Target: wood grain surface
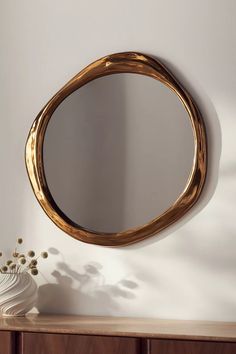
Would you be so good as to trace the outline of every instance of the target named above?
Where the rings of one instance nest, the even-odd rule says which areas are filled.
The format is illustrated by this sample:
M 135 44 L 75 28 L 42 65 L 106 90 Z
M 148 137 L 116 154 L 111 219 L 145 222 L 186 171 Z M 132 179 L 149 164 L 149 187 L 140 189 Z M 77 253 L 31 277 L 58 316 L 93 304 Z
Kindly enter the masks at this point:
M 136 338 L 107 337 L 77 335 L 55 334 L 22 333 L 22 354 L 93 354 L 140 354 L 140 340 Z
M 4 331 L 0 332 L 0 354 L 14 354 L 15 346 L 15 344 L 14 333 L 6 331 L 7 332 L 2 332 Z
M 150 340 L 149 353 L 147 354 L 236 354 L 236 343 L 213 342 L 195 341 L 168 340 Z
M 168 320 L 129 318 L 99 317 L 87 316 L 73 316 L 51 315 L 30 315 L 20 318 L 0 318 L 0 330 L 11 331 L 36 332 L 47 333 L 85 334 L 115 336 L 152 338 L 198 340 L 236 342 L 236 323 L 222 322 L 186 321 Z

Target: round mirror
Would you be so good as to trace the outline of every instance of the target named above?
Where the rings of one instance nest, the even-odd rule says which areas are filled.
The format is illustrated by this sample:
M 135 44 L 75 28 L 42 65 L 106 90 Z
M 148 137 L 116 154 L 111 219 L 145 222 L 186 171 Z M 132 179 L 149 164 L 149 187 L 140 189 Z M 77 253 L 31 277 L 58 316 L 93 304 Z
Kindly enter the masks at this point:
M 31 128 L 26 146 L 26 166 L 33 189 L 39 202 L 47 214 L 57 226 L 75 238 L 85 242 L 103 245 L 124 245 L 139 241 L 160 231 L 181 218 L 197 201 L 203 188 L 206 175 L 206 134 L 201 114 L 190 96 L 163 65 L 158 61 L 139 53 L 128 52 L 115 54 L 102 58 L 91 64 L 72 79 L 51 99 L 38 115 Z
M 54 112 L 47 128 L 44 141 L 44 167 L 47 184 L 54 200 L 63 213 L 74 222 L 88 229 L 103 232 L 115 233 L 146 224 L 167 210 L 178 198 L 183 191 L 193 168 L 194 148 L 194 139 L 192 126 L 187 112 L 177 95 L 161 82 L 146 76 L 135 74 L 117 74 L 100 78 L 90 82 L 66 98 Z

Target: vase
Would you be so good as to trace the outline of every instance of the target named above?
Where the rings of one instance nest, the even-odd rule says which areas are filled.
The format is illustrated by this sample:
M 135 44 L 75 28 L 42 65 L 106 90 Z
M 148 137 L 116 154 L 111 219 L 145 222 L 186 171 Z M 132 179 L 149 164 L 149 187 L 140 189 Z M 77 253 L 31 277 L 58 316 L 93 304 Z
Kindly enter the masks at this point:
M 37 285 L 35 281 L 29 273 L 25 272 L 21 273 L 4 273 L 0 274 L 0 316 L 9 316 L 7 317 L 23 316 L 34 307 L 37 299 Z

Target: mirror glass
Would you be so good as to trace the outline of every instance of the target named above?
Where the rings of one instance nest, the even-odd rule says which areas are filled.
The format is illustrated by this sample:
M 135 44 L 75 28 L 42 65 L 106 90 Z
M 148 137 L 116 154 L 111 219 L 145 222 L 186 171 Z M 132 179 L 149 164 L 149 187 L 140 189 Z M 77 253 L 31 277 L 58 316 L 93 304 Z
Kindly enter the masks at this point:
M 87 229 L 102 232 L 119 232 L 146 224 L 167 210 L 176 200 L 184 190 L 192 170 L 194 154 L 194 140 L 192 127 L 188 114 L 183 105 L 175 93 L 162 83 L 147 76 L 123 73 L 103 77 L 90 82 L 66 98 L 54 112 L 47 128 L 44 141 L 43 152 L 45 174 L 48 186 L 54 200 L 63 213 L 74 222 Z

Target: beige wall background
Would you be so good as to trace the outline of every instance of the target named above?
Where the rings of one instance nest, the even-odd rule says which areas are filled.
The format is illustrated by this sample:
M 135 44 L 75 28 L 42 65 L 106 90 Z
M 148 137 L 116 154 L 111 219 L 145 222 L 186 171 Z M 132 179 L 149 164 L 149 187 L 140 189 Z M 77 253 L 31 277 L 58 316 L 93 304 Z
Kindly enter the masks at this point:
M 0 2 L 0 41 L 1 45 L 0 68 L 1 97 L 0 162 L 0 217 L 1 231 L 0 248 L 9 251 L 14 247 L 14 240 L 19 234 L 25 238 L 25 247 L 39 250 L 49 249 L 50 258 L 41 264 L 41 273 L 38 278 L 39 290 L 39 301 L 36 310 L 51 312 L 123 316 L 140 316 L 185 319 L 236 320 L 236 228 L 235 224 L 236 168 L 235 156 L 236 152 L 235 132 L 236 128 L 236 74 L 235 70 L 236 52 L 235 38 L 236 28 L 235 18 L 236 4 L 233 0 L 189 1 L 185 0 L 109 1 L 47 1 L 13 0 Z M 183 220 L 161 234 L 137 245 L 116 249 L 87 245 L 74 240 L 58 229 L 46 216 L 35 199 L 28 180 L 24 164 L 24 146 L 28 132 L 33 120 L 44 104 L 67 81 L 87 64 L 106 54 L 127 50 L 139 51 L 158 57 L 168 65 L 195 97 L 205 117 L 209 142 L 209 171 L 207 184 L 200 202 Z

